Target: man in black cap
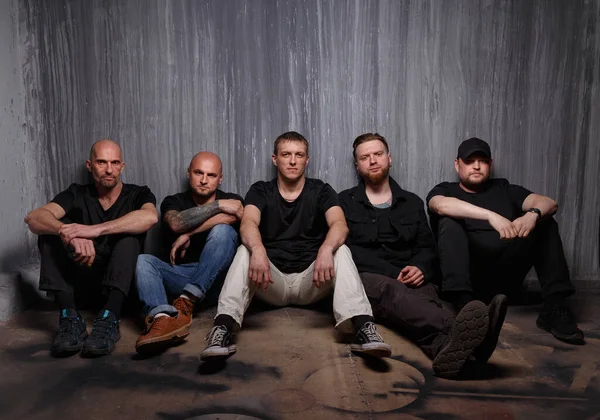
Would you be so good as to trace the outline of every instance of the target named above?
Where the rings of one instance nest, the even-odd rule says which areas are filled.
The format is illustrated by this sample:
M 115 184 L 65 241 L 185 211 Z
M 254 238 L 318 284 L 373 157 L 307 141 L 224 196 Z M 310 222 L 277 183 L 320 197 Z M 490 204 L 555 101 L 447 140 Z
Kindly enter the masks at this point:
M 471 138 L 461 143 L 454 165 L 460 182 L 443 182 L 432 189 L 426 197 L 433 231 L 437 236 L 439 254 L 443 279 L 442 290 L 445 296 L 459 309 L 475 298 L 486 301 L 498 293 L 510 294 L 519 290 L 524 279 L 531 267 L 535 267 L 542 291 L 543 305 L 536 323 L 539 328 L 551 332 L 557 339 L 573 343 L 583 343 L 583 333 L 576 325 L 565 303 L 565 298 L 575 292 L 571 283 L 557 224 L 553 217 L 557 210 L 557 203 L 548 197 L 534 193 L 520 186 L 511 184 L 506 179 L 490 178 L 492 159 L 489 145 L 481 139 Z

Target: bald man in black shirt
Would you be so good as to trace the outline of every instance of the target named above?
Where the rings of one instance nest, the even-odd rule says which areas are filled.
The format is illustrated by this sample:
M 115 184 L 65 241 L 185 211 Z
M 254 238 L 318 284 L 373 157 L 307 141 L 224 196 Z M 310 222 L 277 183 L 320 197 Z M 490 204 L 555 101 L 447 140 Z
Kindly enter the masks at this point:
M 124 166 L 121 149 L 113 140 L 100 140 L 92 146 L 86 165 L 94 180 L 92 184 L 83 185 L 73 184 L 47 204 L 30 212 L 25 219 L 31 231 L 39 236 L 38 240 L 41 257 L 40 289 L 51 293 L 60 308 L 59 328 L 51 347 L 51 355 L 57 357 L 72 355 L 81 350 L 83 356 L 99 356 L 108 354 L 114 350 L 116 343 L 120 338 L 119 325 L 120 312 L 134 276 L 136 261 L 141 249 L 145 233 L 158 221 L 155 196 L 148 187 L 122 183 L 120 176 Z M 103 293 L 106 297 L 104 306 L 96 318 L 90 335 L 88 337 L 85 322 L 76 308 L 75 292 L 89 294 Z

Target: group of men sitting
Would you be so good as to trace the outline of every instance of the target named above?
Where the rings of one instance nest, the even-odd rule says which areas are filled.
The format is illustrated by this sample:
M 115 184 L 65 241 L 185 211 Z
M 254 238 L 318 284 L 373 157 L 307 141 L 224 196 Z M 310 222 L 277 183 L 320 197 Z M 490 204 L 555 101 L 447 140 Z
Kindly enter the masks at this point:
M 165 256 L 141 254 L 145 232 L 159 221 L 155 197 L 148 187 L 122 183 L 120 179 L 124 164 L 120 147 L 112 140 L 100 140 L 93 145 L 86 165 L 95 182 L 87 185 L 73 184 L 49 203 L 30 212 L 25 219 L 32 233 L 38 234 L 41 257 L 40 289 L 51 293 L 60 308 L 59 328 L 51 347 L 51 355 L 61 358 L 82 351 L 83 356 L 97 356 L 111 353 L 120 337 L 119 324 L 122 308 L 134 278 L 147 325 L 136 343 L 136 351 L 148 355 L 182 341 L 190 332 L 193 313 L 200 303 L 218 297 L 217 314 L 200 359 L 205 360 L 227 357 L 236 351 L 233 336 L 240 328 L 253 295 L 274 306 L 309 305 L 332 294 L 336 329 L 355 333 L 351 351 L 378 357 L 391 356 L 391 348 L 377 332 L 375 321 L 389 326 L 416 343 L 432 361 L 435 375 L 450 378 L 458 376 L 469 358 L 485 364 L 495 350 L 507 310 L 507 296 L 518 292 L 529 269 L 535 267 L 544 301 L 536 325 L 566 342 L 583 342 L 583 335 L 565 305 L 565 298 L 574 293 L 555 219 L 556 202 L 505 180 L 490 178 L 492 158 L 488 143 L 473 137 L 461 143 L 454 163 L 460 182 L 443 182 L 432 189 L 427 198 L 431 229 L 420 197 L 401 188 L 389 174 L 392 160 L 386 139 L 377 133 L 361 134 L 353 143 L 353 157 L 360 179 L 357 186 L 337 194 L 328 183 L 304 176 L 309 159 L 309 142 L 297 132 L 286 132 L 275 140 L 272 161 L 278 170 L 275 180 L 255 182 L 244 197 L 219 190 L 223 177 L 222 161 L 213 152 L 196 153 L 187 168 L 188 190 L 166 197 L 161 204 Z M 89 334 L 75 304 L 81 296 L 101 297 L 103 306 Z M 441 287 L 442 296 L 454 306 L 455 312 L 442 305 L 436 284 Z

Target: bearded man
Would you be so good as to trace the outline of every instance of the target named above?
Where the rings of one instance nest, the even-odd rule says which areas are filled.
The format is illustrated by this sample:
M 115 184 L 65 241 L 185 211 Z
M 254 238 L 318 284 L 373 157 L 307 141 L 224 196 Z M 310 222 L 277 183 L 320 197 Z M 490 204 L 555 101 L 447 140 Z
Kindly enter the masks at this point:
M 349 233 L 346 243 L 351 251 L 373 311 L 376 321 L 387 324 L 414 341 L 433 362 L 434 373 L 439 377 L 456 378 L 471 355 L 484 364 L 490 358 L 496 346 L 506 310 L 505 297 L 497 296 L 489 307 L 479 301 L 473 301 L 463 307 L 455 318 L 451 311 L 443 308 L 432 283 L 437 279 L 439 270 L 435 243 L 425 215 L 423 201 L 414 194 L 402 189 L 389 175 L 392 160 L 386 139 L 378 134 L 367 133 L 356 138 L 353 144 L 353 153 L 356 167 L 361 179 L 358 185 L 339 194 L 339 199 L 348 223 Z

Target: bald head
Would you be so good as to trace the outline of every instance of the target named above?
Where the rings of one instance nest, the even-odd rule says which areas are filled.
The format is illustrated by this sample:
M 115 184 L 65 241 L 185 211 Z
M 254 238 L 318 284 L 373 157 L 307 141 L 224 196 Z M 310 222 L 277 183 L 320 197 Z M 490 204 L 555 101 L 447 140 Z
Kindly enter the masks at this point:
M 211 152 L 199 152 L 193 157 L 190 163 L 188 170 L 205 162 L 209 163 L 213 166 L 218 169 L 219 174 L 223 173 L 222 172 L 222 163 L 219 157 L 215 154 Z
M 120 146 L 115 141 L 108 139 L 103 139 L 95 142 L 92 146 L 90 150 L 90 155 L 89 160 L 93 161 L 95 157 L 96 157 L 104 151 L 117 152 L 122 161 L 122 152 Z
M 201 200 L 213 199 L 217 189 L 222 180 L 222 163 L 220 159 L 216 154 L 209 152 L 200 152 L 193 157 L 188 168 L 187 173 L 190 188 L 197 199 Z

